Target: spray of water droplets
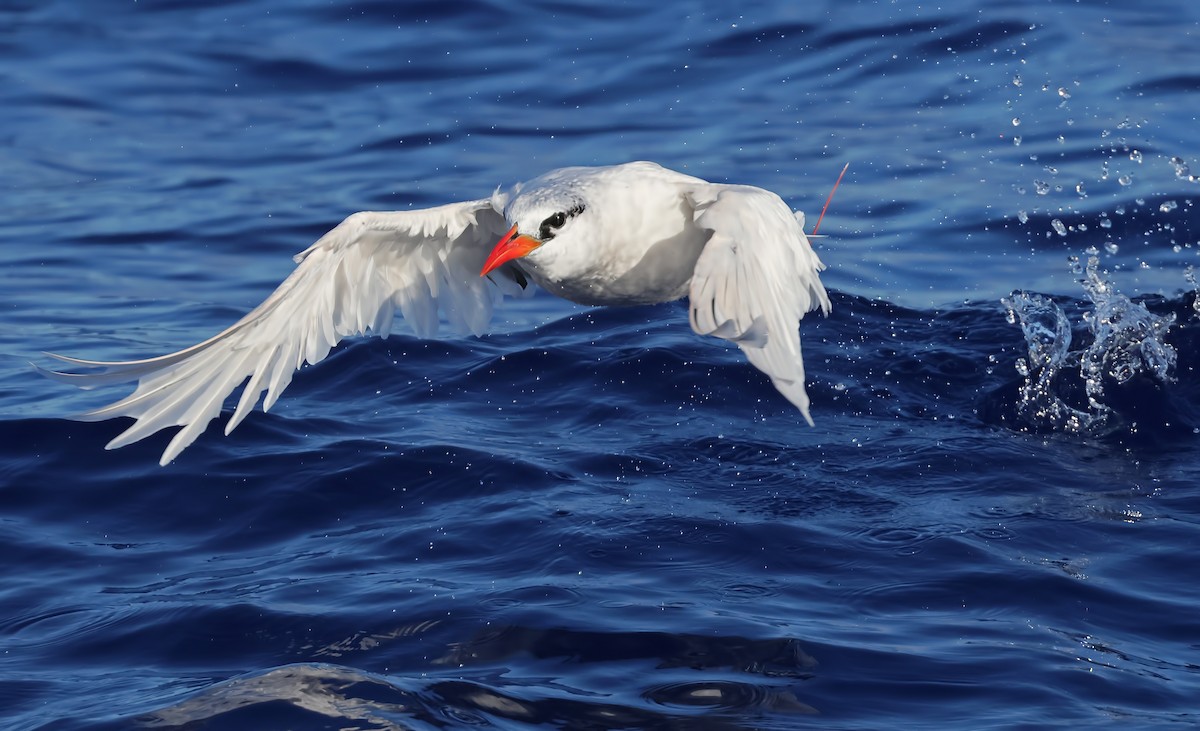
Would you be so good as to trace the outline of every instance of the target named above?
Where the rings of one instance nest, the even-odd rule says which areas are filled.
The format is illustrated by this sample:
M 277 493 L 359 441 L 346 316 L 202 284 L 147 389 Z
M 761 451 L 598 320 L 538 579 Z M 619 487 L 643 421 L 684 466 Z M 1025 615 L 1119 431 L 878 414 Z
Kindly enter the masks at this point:
M 1093 307 L 1082 318 L 1091 335 L 1091 343 L 1082 349 L 1072 350 L 1072 324 L 1060 305 L 1045 296 L 1018 291 L 1003 300 L 1010 322 L 1021 325 L 1028 351 L 1027 357 L 1017 359 L 1016 369 L 1024 379 L 1017 408 L 1018 417 L 1027 425 L 1038 430 L 1049 430 L 1097 436 L 1117 427 L 1114 410 L 1107 404 L 1105 386 L 1126 383 L 1141 373 L 1163 384 L 1170 382 L 1177 351 L 1164 339 L 1175 320 L 1174 315 L 1159 316 L 1115 290 L 1099 266 L 1098 251 L 1089 248 L 1084 266 L 1074 256 L 1071 263 Z M 1071 405 L 1063 396 L 1081 381 L 1087 404 Z

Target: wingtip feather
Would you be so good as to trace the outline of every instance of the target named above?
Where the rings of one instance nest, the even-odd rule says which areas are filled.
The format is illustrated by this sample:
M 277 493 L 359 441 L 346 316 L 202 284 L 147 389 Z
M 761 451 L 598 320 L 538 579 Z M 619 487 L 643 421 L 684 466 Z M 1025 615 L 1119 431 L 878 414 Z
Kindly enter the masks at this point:
M 486 199 L 441 207 L 427 211 L 354 214 L 295 258 L 298 268 L 261 304 L 225 331 L 203 342 L 172 354 L 144 360 L 120 362 L 93 361 L 46 352 L 46 357 L 68 364 L 70 369 L 100 369 L 94 373 L 61 372 L 30 363 L 42 376 L 85 388 L 112 383 L 139 381 L 134 392 L 110 405 L 70 417 L 81 421 L 97 421 L 119 416 L 132 416 L 136 421 L 106 445 L 106 449 L 115 449 L 171 426 L 182 426 L 164 450 L 159 465 L 169 464 L 219 416 L 225 398 L 248 376 L 249 382 L 224 430 L 229 434 L 262 399 L 263 411 L 269 410 L 289 384 L 297 367 L 322 360 L 341 338 L 370 331 L 386 336 L 398 311 L 420 336 L 432 336 L 438 328 L 439 312 L 477 333 L 484 331 L 495 300 L 506 288 L 477 281 L 478 261 L 503 230 L 503 218 Z

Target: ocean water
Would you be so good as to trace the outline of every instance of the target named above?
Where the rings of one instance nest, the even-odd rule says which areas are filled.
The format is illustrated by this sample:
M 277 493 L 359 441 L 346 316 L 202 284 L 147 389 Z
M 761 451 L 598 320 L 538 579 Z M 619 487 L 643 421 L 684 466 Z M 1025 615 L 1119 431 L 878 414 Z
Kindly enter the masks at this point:
M 768 729 L 1192 727 L 1200 723 L 1200 407 L 1198 325 L 1200 5 L 1188 0 L 736 3 L 682 3 L 7 0 L 0 3 L 0 728 L 21 729 Z M 351 340 L 299 375 L 270 414 L 255 413 L 229 438 L 216 425 L 169 467 L 156 466 L 168 433 L 113 452 L 102 448 L 124 425 L 67 419 L 126 391 L 81 392 L 37 376 L 43 350 L 102 360 L 154 356 L 210 337 L 255 305 L 292 269 L 291 257 L 354 210 L 419 208 L 474 197 L 562 165 L 608 164 L 644 158 L 712 180 L 765 186 L 814 218 L 843 164 L 852 164 L 816 239 L 835 310 L 801 323 L 816 427 L 811 427 L 734 348 L 690 333 L 683 303 L 625 309 L 582 308 L 544 295 L 505 304 L 486 338 Z

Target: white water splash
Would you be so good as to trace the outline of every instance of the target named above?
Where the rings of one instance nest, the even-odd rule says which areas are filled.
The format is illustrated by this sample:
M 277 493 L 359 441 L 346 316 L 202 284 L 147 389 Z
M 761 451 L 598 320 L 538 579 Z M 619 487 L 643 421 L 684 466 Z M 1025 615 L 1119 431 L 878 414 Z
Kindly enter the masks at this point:
M 1075 432 L 1085 431 L 1094 420 L 1093 414 L 1073 408 L 1057 395 L 1055 384 L 1061 371 L 1070 367 L 1069 352 L 1072 339 L 1070 324 L 1063 310 L 1053 301 L 1043 295 L 1014 292 L 1010 297 L 1000 300 L 1008 309 L 1008 321 L 1021 324 L 1028 348 L 1028 358 L 1017 358 L 1016 369 L 1025 379 L 1017 407 L 1019 418 L 1034 425 Z
M 1115 426 L 1115 410 L 1106 401 L 1105 386 L 1126 383 L 1141 373 L 1163 384 L 1170 382 L 1177 351 L 1164 339 L 1175 320 L 1174 314 L 1159 316 L 1115 290 L 1099 266 L 1098 251 L 1089 248 L 1085 267 L 1075 256 L 1071 262 L 1093 307 L 1081 317 L 1093 337 L 1085 349 L 1072 351 L 1071 321 L 1059 305 L 1045 296 L 1018 291 L 1000 301 L 1007 309 L 1009 321 L 1022 327 L 1029 355 L 1017 360 L 1016 369 L 1025 378 L 1016 412 L 1023 421 L 1033 428 L 1099 435 Z M 1063 398 L 1082 382 L 1086 403 L 1073 406 Z

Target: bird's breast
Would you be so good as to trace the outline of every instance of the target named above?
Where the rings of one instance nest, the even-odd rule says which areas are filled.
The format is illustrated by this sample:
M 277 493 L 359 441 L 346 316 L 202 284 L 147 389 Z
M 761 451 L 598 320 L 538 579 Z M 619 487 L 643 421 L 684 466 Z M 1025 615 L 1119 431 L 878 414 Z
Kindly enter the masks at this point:
M 628 229 L 611 229 L 574 248 L 581 255 L 560 257 L 533 271 L 532 276 L 539 285 L 553 294 L 578 303 L 592 305 L 627 305 L 650 304 L 677 300 L 687 295 L 695 266 L 709 234 L 679 216 L 668 226 L 641 226 L 631 233 Z
M 594 305 L 632 305 L 672 301 L 687 295 L 696 263 L 711 233 L 695 225 L 695 211 L 686 193 L 697 180 L 658 168 L 635 164 L 609 169 L 579 191 L 588 205 L 558 236 L 525 258 L 532 278 L 547 291 L 575 302 Z

